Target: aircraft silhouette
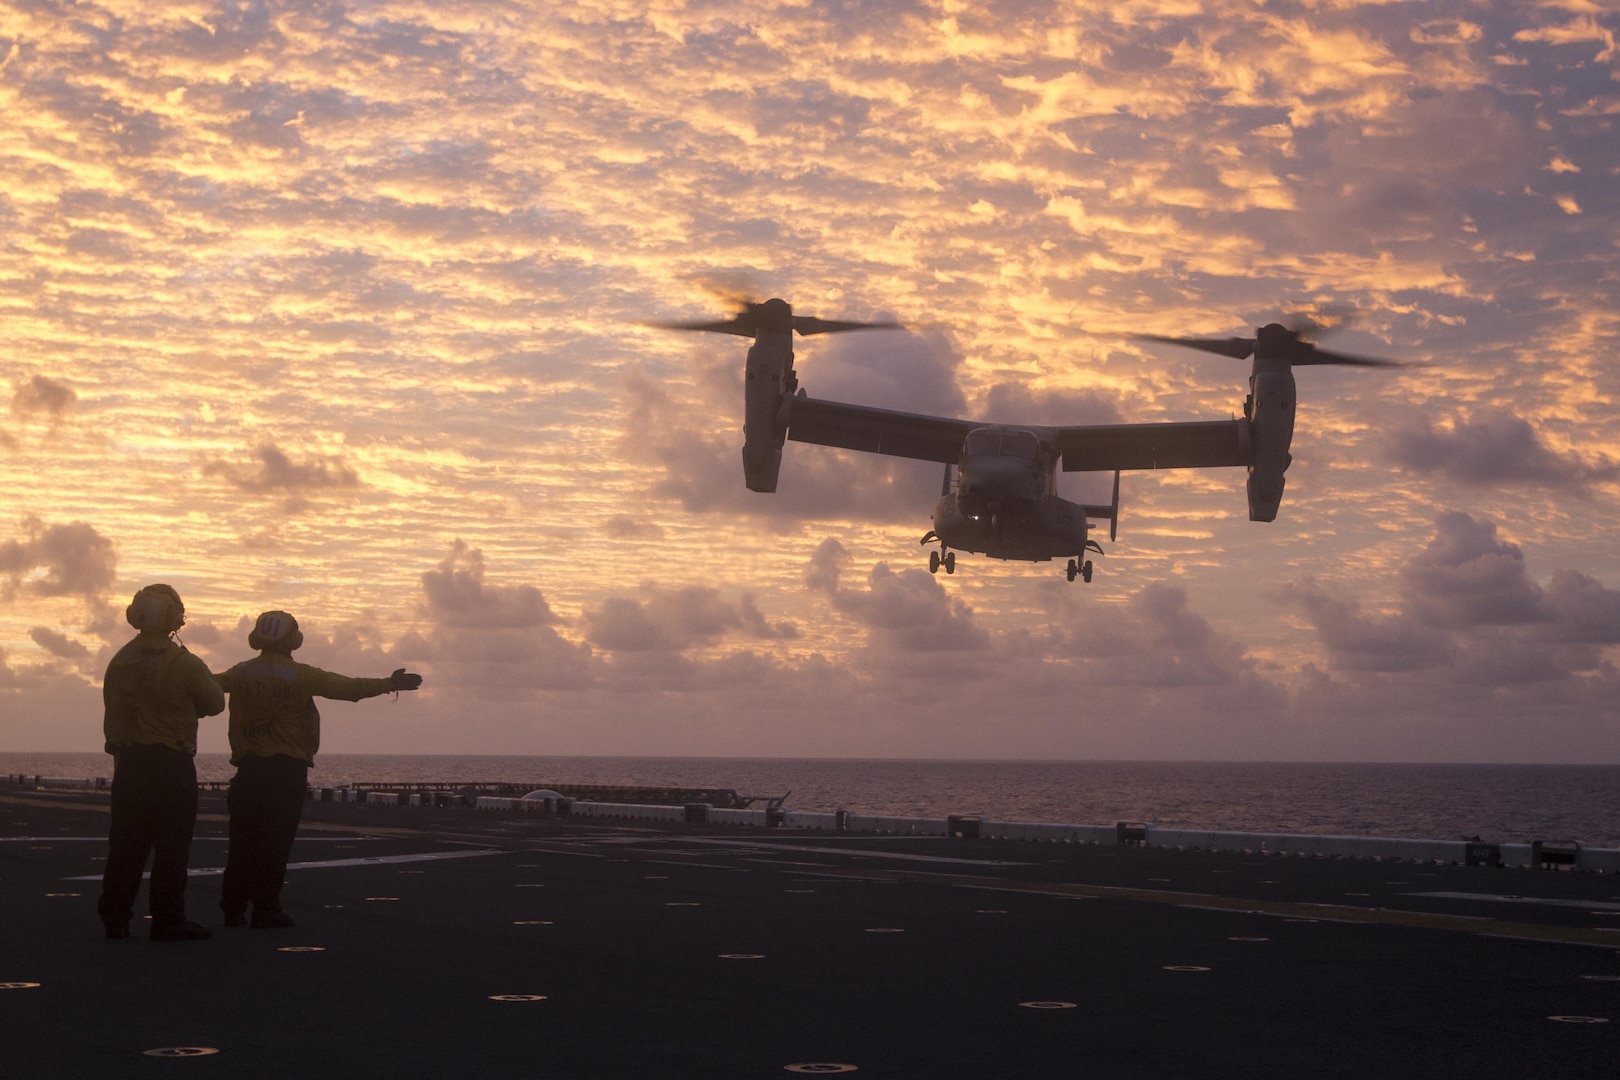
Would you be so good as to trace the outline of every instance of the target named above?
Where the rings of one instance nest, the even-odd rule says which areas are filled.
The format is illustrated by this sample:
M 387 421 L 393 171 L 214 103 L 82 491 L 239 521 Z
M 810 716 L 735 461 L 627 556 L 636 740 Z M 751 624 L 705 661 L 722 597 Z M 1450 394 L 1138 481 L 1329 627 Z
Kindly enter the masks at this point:
M 899 323 L 834 321 L 793 314 L 790 304 L 774 298 L 762 303 L 747 302 L 735 316 L 720 321 L 652 323 L 663 328 L 724 333 L 753 338 L 745 368 L 745 438 L 742 452 L 746 487 L 757 492 L 775 492 L 786 440 L 945 463 L 944 479 L 929 531 L 919 543 L 941 545 L 930 554 L 930 572 L 954 573 L 958 549 L 998 559 L 1038 562 L 1067 557 L 1066 579 L 1092 580 L 1090 553 L 1104 551 L 1090 535 L 1092 519 L 1108 521 L 1110 541 L 1117 537 L 1120 471 L 1144 469 L 1246 467 L 1250 520 L 1272 522 L 1280 511 L 1297 401 L 1293 367 L 1312 365 L 1399 367 L 1402 363 L 1326 351 L 1302 337 L 1311 324 L 1262 326 L 1253 338 L 1210 339 L 1147 335 L 1136 337 L 1254 361 L 1242 418 L 1212 421 L 1063 426 L 991 424 L 814 399 L 798 384 L 791 336 L 870 329 L 898 329 Z M 1114 471 L 1113 500 L 1106 505 L 1072 503 L 1054 493 L 1058 467 L 1065 471 Z

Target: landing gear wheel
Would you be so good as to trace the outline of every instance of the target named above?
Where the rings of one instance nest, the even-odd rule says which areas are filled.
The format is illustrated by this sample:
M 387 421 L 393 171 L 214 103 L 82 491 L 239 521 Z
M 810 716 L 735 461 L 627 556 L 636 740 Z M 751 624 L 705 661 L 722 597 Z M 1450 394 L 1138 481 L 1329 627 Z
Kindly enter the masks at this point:
M 1093 574 L 1093 564 L 1088 560 L 1080 567 L 1080 573 L 1082 578 L 1085 583 L 1091 583 Z
M 930 573 L 937 574 L 942 563 L 941 554 L 937 551 L 931 551 L 929 558 L 929 565 Z
M 1072 583 L 1079 574 L 1080 570 L 1076 560 L 1072 559 L 1068 561 L 1066 572 L 1067 581 Z
M 947 552 L 941 561 L 948 575 L 954 574 L 955 564 L 955 556 L 954 552 Z

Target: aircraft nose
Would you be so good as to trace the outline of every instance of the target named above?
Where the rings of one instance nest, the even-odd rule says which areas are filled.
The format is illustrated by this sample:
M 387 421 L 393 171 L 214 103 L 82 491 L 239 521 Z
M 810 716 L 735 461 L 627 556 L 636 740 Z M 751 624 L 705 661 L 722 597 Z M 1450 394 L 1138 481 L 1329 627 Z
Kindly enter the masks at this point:
M 961 467 L 959 489 L 966 494 L 990 495 L 996 492 L 1013 490 L 1025 471 L 1019 467 L 1019 463 L 995 458 L 971 460 Z

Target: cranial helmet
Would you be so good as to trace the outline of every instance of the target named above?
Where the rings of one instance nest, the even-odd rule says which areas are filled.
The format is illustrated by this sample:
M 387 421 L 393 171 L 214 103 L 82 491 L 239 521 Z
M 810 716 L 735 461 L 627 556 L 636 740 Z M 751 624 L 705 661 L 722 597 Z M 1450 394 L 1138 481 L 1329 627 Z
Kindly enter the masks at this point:
M 132 627 L 144 632 L 171 633 L 180 629 L 184 622 L 184 606 L 177 591 L 167 584 L 151 584 L 139 590 L 126 610 L 126 619 Z
M 290 654 L 302 645 L 303 637 L 296 620 L 291 614 L 281 611 L 267 611 L 260 615 L 248 637 L 248 643 L 251 648 Z

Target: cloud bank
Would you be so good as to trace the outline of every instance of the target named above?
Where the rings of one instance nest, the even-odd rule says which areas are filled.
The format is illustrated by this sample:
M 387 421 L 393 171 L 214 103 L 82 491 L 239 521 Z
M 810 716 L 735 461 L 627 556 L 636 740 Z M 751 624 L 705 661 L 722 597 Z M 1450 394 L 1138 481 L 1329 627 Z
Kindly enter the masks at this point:
M 197 650 L 240 659 L 242 620 L 279 606 L 306 622 L 309 655 L 359 673 L 419 665 L 430 689 L 384 708 L 335 711 L 332 746 L 426 751 L 1619 760 L 1612 678 L 1620 419 L 1614 257 L 1620 222 L 1616 16 L 1589 5 L 1210 3 L 1163 5 L 712 3 L 657 4 L 145 4 L 99 1 L 14 8 L 0 22 L 0 294 L 10 406 L 1 419 L 0 746 L 94 749 L 95 673 L 125 633 L 117 613 L 140 584 L 170 580 L 185 595 Z M 1246 364 L 1132 340 L 1132 333 L 1243 335 L 1290 312 L 1353 312 L 1332 347 L 1424 363 L 1398 372 L 1304 368 L 1288 493 L 1277 523 L 1246 522 L 1242 470 L 1126 474 L 1119 534 L 1090 587 L 1067 586 L 1058 567 L 963 558 L 955 575 L 927 576 L 922 537 L 941 479 L 934 466 L 789 444 L 777 495 L 746 492 L 740 478 L 742 338 L 660 332 L 648 321 L 712 318 L 773 294 L 823 318 L 893 318 L 907 329 L 799 341 L 800 383 L 817 397 L 1000 422 L 1107 423 L 1230 418 L 1244 408 Z M 1103 501 L 1111 477 L 1064 474 L 1061 494 Z

